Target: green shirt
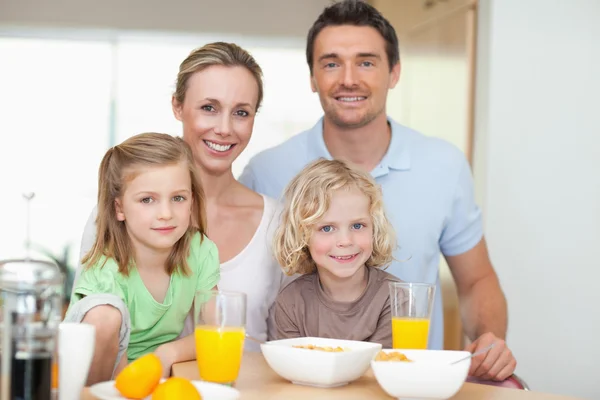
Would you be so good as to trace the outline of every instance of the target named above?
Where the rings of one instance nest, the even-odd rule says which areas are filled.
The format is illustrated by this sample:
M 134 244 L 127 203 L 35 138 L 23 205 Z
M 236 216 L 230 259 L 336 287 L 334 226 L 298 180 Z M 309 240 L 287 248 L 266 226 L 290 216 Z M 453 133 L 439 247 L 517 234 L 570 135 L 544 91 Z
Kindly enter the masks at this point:
M 192 307 L 196 291 L 211 289 L 218 284 L 220 277 L 220 265 L 216 245 L 205 236 L 201 244 L 199 233 L 191 240 L 190 253 L 187 261 L 192 275 L 186 276 L 176 272 L 172 274 L 170 284 L 163 303 L 157 302 L 146 288 L 136 268 L 130 268 L 129 276 L 125 276 L 118 272 L 118 266 L 114 259 L 108 258 L 105 265 L 100 267 L 106 258 L 102 257 L 97 264 L 82 271 L 73 293 L 71 305 L 88 295 L 103 293 L 116 295 L 122 299 L 129 310 L 131 321 L 131 334 L 127 353 L 129 362 L 155 350 L 159 345 L 172 341 L 178 337 L 183 329 L 185 320 Z

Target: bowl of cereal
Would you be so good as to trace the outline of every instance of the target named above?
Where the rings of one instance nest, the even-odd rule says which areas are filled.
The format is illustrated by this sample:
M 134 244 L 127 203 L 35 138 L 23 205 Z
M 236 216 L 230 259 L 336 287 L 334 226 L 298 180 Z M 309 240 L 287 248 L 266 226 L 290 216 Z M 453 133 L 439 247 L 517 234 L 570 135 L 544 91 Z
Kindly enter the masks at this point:
M 451 365 L 451 363 L 465 357 L 469 356 L 470 352 L 462 351 L 430 350 L 386 350 L 379 352 L 371 362 L 371 367 L 378 383 L 387 394 L 395 398 L 430 399 L 447 399 L 455 395 L 460 389 L 466 380 L 471 361 L 470 359 Z
M 261 349 L 267 363 L 279 376 L 295 384 L 329 388 L 345 385 L 361 377 L 368 369 L 371 361 L 382 348 L 382 344 L 358 341 L 311 337 L 298 338 L 270 341 L 261 345 Z

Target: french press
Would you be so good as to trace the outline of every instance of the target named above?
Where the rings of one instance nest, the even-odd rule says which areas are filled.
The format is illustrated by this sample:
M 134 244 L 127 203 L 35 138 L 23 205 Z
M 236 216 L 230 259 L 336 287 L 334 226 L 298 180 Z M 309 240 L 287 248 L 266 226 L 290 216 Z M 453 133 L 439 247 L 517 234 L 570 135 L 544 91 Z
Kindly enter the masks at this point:
M 58 266 L 51 261 L 28 259 L 0 261 L 0 400 L 51 400 L 51 381 L 53 356 L 57 339 L 58 326 L 61 321 L 63 276 Z

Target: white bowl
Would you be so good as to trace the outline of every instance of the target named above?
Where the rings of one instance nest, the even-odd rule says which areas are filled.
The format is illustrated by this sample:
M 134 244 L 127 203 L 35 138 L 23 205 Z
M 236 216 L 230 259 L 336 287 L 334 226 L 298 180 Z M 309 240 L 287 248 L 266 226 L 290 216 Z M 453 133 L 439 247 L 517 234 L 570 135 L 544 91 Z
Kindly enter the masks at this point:
M 386 393 L 392 397 L 405 399 L 447 399 L 455 395 L 460 389 L 466 380 L 471 361 L 470 359 L 451 366 L 450 363 L 470 355 L 470 353 L 465 351 L 421 350 L 387 349 L 383 352 L 400 352 L 406 355 L 413 362 L 385 361 L 371 361 L 371 366 L 376 379 L 379 384 Z
M 371 361 L 382 348 L 381 344 L 368 342 L 310 337 L 299 338 L 271 341 L 261 345 L 261 349 L 268 365 L 279 375 L 295 384 L 323 387 L 335 387 L 344 385 L 361 377 L 368 369 Z M 343 352 L 329 352 L 291 347 L 295 345 L 310 345 L 320 346 L 341 347 L 347 350 Z

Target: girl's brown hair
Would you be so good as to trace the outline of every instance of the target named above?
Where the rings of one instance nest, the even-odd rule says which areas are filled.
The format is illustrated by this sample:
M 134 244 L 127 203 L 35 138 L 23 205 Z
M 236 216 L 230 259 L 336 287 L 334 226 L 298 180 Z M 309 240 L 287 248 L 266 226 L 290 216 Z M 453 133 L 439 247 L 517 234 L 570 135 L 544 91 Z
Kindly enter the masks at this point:
M 314 227 L 329 209 L 333 192 L 338 190 L 357 189 L 369 198 L 371 215 L 373 226 L 373 251 L 365 265 L 372 267 L 385 267 L 393 260 L 393 252 L 396 246 L 395 233 L 385 214 L 381 189 L 369 174 L 350 167 L 344 161 L 319 159 L 306 166 L 288 185 L 284 193 L 284 208 L 281 215 L 281 220 L 274 236 L 274 248 L 275 256 L 288 275 L 298 274 L 307 274 L 315 271 L 316 265 L 309 252 L 308 245 Z
M 191 149 L 181 138 L 159 133 L 142 133 L 126 140 L 122 143 L 109 149 L 102 160 L 99 170 L 98 183 L 98 211 L 96 219 L 96 239 L 92 249 L 82 258 L 82 264 L 88 268 L 97 264 L 103 256 L 113 258 L 118 264 L 119 272 L 127 276 L 134 262 L 133 256 L 134 251 L 124 222 L 117 219 L 116 210 L 116 200 L 123 196 L 127 183 L 136 177 L 141 168 L 172 165 L 182 162 L 187 164 L 191 179 L 192 203 L 191 221 L 186 232 L 173 247 L 165 265 L 166 271 L 171 274 L 177 271 L 186 275 L 190 273 L 187 261 L 191 242 L 195 234 L 199 233 L 202 242 L 206 231 L 206 222 L 204 193 L 195 166 Z

